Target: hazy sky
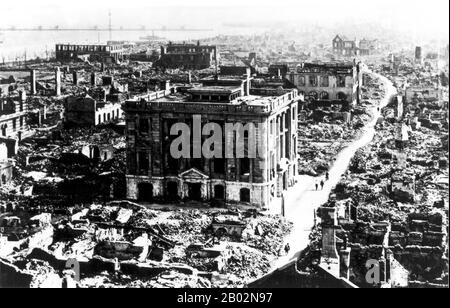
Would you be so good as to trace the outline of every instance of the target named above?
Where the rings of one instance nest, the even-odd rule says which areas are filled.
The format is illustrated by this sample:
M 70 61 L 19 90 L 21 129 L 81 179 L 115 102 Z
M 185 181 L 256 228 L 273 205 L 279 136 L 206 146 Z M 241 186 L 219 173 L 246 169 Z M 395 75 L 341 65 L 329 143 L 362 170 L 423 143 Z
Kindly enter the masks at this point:
M 336 22 L 377 22 L 384 26 L 389 26 L 420 35 L 443 38 L 448 37 L 449 21 L 449 0 L 291 0 L 157 0 L 128 0 L 124 1 L 108 0 L 74 0 L 70 1 L 52 0 L 22 0 L 18 2 L 10 1 L 3 2 L 0 14 L 0 27 L 21 26 L 49 26 L 58 24 L 63 27 L 67 26 L 92 25 L 107 26 L 108 22 L 108 9 L 112 12 L 114 26 L 165 26 L 210 27 L 216 28 L 225 23 L 274 22 L 285 22 L 294 25 L 304 23 L 314 23 L 328 26 Z

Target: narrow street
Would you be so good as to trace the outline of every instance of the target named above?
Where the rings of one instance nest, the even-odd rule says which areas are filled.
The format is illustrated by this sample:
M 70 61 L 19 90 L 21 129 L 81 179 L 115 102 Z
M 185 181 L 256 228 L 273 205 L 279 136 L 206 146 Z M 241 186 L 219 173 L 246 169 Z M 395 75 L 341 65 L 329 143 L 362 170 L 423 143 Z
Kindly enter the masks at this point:
M 329 172 L 329 180 L 326 182 L 324 177 L 302 177 L 296 187 L 292 188 L 286 195 L 285 204 L 285 214 L 287 218 L 294 223 L 294 228 L 286 243 L 289 243 L 291 249 L 288 255 L 280 258 L 274 262 L 273 267 L 274 270 L 282 267 L 297 257 L 307 246 L 309 242 L 309 235 L 314 225 L 314 213 L 320 206 L 328 201 L 330 193 L 340 180 L 342 175 L 347 171 L 350 162 L 356 151 L 370 143 L 374 139 L 376 122 L 381 114 L 376 105 L 373 109 L 374 118 L 366 126 L 361 136 L 338 154 L 337 158 Z M 381 79 L 386 86 L 386 94 L 379 106 L 380 110 L 388 104 L 390 100 L 397 92 L 395 88 L 388 79 L 378 74 L 372 73 Z M 315 184 L 322 180 L 326 183 L 323 188 L 316 191 Z

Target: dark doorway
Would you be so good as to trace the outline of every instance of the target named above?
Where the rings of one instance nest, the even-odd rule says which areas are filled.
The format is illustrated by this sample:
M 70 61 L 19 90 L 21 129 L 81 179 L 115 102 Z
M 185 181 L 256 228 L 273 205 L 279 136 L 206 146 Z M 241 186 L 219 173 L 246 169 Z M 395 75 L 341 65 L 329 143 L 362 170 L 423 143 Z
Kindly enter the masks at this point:
M 149 183 L 142 183 L 138 185 L 138 200 L 141 202 L 151 202 L 153 199 L 153 185 Z
M 178 200 L 178 184 L 175 182 L 168 182 L 167 185 L 167 200 L 170 201 L 174 201 Z
M 100 151 L 98 147 L 96 146 L 95 145 L 92 149 L 92 159 L 96 160 L 100 159 Z
M 214 188 L 214 195 L 215 199 L 220 200 L 224 200 L 225 198 L 225 191 L 224 186 L 220 185 L 216 185 Z
M 240 201 L 246 203 L 250 203 L 250 190 L 245 188 L 244 188 L 240 190 Z
M 196 201 L 201 201 L 201 189 L 202 185 L 198 183 L 194 183 L 192 184 L 188 184 L 189 190 L 189 199 Z
M 340 91 L 337 95 L 337 99 L 340 100 L 345 100 L 347 99 L 347 95 L 345 93 L 341 92 Z

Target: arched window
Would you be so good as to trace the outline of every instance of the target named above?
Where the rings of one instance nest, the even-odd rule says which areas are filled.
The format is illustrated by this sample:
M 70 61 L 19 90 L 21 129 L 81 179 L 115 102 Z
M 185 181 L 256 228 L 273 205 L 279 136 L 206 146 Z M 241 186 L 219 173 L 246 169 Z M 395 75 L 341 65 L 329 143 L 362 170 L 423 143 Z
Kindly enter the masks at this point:
M 328 92 L 323 91 L 323 92 L 320 93 L 320 99 L 324 100 L 328 100 L 329 99 L 329 95 Z
M 318 93 L 314 91 L 310 91 L 308 95 L 310 99 L 317 100 L 318 98 Z
M 250 190 L 246 188 L 242 188 L 240 191 L 240 201 L 244 203 L 250 203 Z
M 345 93 L 341 92 L 340 91 L 337 95 L 337 99 L 340 100 L 345 100 L 347 99 L 347 95 Z

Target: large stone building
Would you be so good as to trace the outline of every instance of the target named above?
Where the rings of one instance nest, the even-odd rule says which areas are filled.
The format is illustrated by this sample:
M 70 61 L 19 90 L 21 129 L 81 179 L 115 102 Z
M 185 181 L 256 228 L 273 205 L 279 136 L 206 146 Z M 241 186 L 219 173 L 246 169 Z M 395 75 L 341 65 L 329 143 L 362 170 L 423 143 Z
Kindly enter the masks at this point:
M 170 68 L 180 68 L 198 70 L 209 68 L 217 63 L 218 54 L 216 46 L 200 45 L 200 41 L 196 44 L 175 44 L 170 42 L 167 46 L 161 46 L 161 55 L 159 60 L 154 64 L 159 67 Z
M 81 60 L 84 61 L 93 61 L 107 63 L 115 63 L 122 60 L 124 55 L 124 50 L 122 45 L 78 45 L 60 44 L 56 44 L 56 60 L 62 62 Z
M 298 92 L 313 101 L 318 102 L 341 103 L 346 102 L 353 105 L 359 103 L 361 94 L 360 86 L 362 85 L 362 75 L 360 65 L 355 63 L 340 64 L 330 63 L 322 64 L 304 63 L 290 69 L 285 78 L 297 87 Z
M 175 87 L 151 94 L 148 99 L 142 100 L 127 101 L 124 106 L 127 125 L 127 195 L 129 199 L 145 202 L 160 201 L 196 201 L 209 202 L 213 205 L 220 206 L 235 204 L 250 205 L 256 208 L 267 208 L 275 198 L 281 196 L 282 191 L 293 185 L 298 168 L 297 152 L 298 96 L 297 90 L 267 89 L 251 89 L 251 79 L 248 74 L 246 77 L 215 77 L 204 80 L 202 86 L 180 91 Z M 184 158 L 176 159 L 171 155 L 170 148 L 176 136 L 169 134 L 174 124 L 186 123 L 192 137 L 196 132 L 195 117 L 201 116 L 201 126 L 207 123 L 217 123 L 222 129 L 223 149 L 233 149 L 239 134 L 226 129 L 227 124 L 255 124 L 255 131 L 259 141 L 259 155 L 251 158 L 248 154 L 249 138 L 249 131 L 243 133 L 247 154 L 242 158 L 234 156 L 207 158 L 201 154 L 201 158 Z M 202 136 L 202 142 L 208 137 Z

